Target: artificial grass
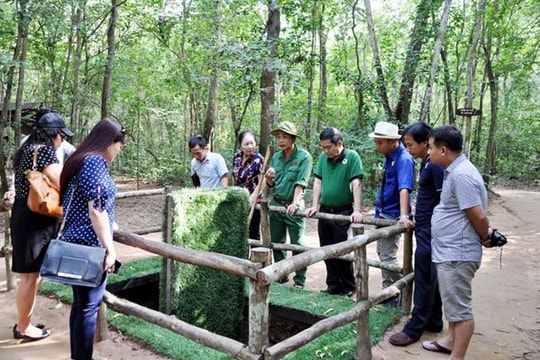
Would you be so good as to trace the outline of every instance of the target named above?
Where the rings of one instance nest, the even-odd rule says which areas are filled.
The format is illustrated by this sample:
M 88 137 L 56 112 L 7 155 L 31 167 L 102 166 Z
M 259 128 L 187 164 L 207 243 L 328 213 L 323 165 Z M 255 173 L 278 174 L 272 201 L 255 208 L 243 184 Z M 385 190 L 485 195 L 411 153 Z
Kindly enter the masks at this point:
M 107 310 L 107 317 L 109 325 L 122 333 L 152 349 L 155 353 L 176 360 L 194 360 L 203 359 L 214 360 L 233 359 L 229 356 L 208 348 L 168 330 L 134 317 L 118 313 L 112 310 Z M 350 309 L 355 305 L 354 301 L 348 298 L 301 290 L 278 284 L 270 284 L 270 300 L 271 304 L 287 307 L 311 313 L 315 315 L 331 316 Z M 285 357 L 286 359 L 303 360 L 326 357 L 337 359 L 350 359 L 354 356 L 356 347 L 356 322 L 334 329 Z M 370 309 L 370 340 L 372 345 L 378 342 L 388 327 L 394 324 L 402 314 L 401 309 L 376 306 Z M 162 264 L 160 257 L 155 257 L 135 261 L 124 264 L 120 275 L 109 277 L 109 283 L 114 283 L 132 278 L 160 272 Z M 44 281 L 41 288 L 41 293 L 54 296 L 64 302 L 71 303 L 72 299 L 71 287 L 55 283 Z
M 172 203 L 172 231 L 171 244 L 190 249 L 224 254 L 247 260 L 249 252 L 248 237 L 248 218 L 249 210 L 248 192 L 235 186 L 211 191 L 187 188 L 169 193 L 168 198 Z M 243 293 L 244 283 L 241 277 L 222 271 L 200 267 L 180 262 L 172 262 L 171 267 L 170 279 L 166 279 L 167 273 L 162 271 L 160 288 L 163 295 L 168 282 L 170 286 L 171 312 L 180 319 L 218 334 L 237 339 L 240 335 L 243 314 L 241 304 L 244 298 Z M 161 310 L 165 309 L 164 296 L 161 297 Z

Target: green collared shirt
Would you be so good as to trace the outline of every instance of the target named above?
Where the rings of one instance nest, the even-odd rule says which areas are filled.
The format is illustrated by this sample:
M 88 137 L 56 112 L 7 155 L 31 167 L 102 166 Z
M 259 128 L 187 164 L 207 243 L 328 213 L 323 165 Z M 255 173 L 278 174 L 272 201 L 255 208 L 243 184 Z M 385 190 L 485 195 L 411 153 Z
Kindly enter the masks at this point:
M 271 160 L 271 165 L 275 170 L 274 186 L 271 188 L 273 197 L 279 201 L 292 202 L 294 194 L 294 189 L 298 184 L 304 188 L 307 186 L 313 163 L 311 155 L 305 150 L 300 148 L 295 144 L 295 148 L 289 158 L 286 160 L 282 150 L 279 151 L 274 154 Z
M 352 188 L 350 183 L 357 178 L 362 180 L 363 174 L 363 169 L 360 157 L 355 150 L 344 149 L 337 160 L 331 161 L 325 153 L 321 153 L 314 176 L 320 179 L 322 183 L 320 199 L 320 203 L 328 207 L 341 207 L 351 205 L 354 200 Z

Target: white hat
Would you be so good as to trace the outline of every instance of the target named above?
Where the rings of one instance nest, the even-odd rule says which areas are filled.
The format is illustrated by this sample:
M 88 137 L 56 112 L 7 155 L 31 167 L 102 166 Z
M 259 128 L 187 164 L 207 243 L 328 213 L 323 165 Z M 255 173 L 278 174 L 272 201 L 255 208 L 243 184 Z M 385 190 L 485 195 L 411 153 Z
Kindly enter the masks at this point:
M 370 133 L 368 136 L 372 138 L 393 139 L 399 139 L 402 137 L 401 136 L 398 132 L 398 126 L 394 124 L 387 122 L 377 122 L 374 132 Z

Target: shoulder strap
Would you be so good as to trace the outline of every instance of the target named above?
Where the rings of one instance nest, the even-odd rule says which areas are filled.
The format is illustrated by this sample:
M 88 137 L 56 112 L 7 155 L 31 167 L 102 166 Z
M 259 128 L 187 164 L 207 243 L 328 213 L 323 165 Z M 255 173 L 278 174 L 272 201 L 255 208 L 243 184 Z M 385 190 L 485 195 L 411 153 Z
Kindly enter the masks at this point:
M 33 155 L 33 159 L 32 170 L 35 171 L 37 170 L 37 158 L 39 149 L 44 145 L 37 145 L 34 151 Z
M 75 181 L 73 190 L 72 191 L 71 196 L 68 203 L 66 208 L 64 210 L 62 221 L 59 231 L 58 238 L 60 238 L 62 234 L 64 229 L 65 223 L 70 206 L 76 191 L 78 187 L 78 180 L 80 173 L 80 171 L 76 176 L 74 180 Z

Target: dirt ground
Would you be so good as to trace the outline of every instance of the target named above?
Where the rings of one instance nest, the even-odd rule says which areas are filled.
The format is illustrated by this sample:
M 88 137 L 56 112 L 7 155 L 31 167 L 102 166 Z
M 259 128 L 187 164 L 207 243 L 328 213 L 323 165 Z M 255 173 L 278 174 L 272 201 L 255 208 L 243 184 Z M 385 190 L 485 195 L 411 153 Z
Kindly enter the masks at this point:
M 540 187 L 523 189 L 494 188 L 489 207 L 489 217 L 492 225 L 507 235 L 509 242 L 503 249 L 502 256 L 498 249 L 489 249 L 485 251 L 482 265 L 475 278 L 473 294 L 476 326 L 473 338 L 469 348 L 467 360 L 540 360 L 540 224 L 537 217 L 540 210 Z M 53 299 L 39 295 L 34 318 L 34 322 L 45 322 L 52 330 L 52 335 L 47 339 L 32 343 L 17 343 L 12 337 L 11 329 L 16 320 L 16 311 L 14 303 L 15 291 L 6 291 L 5 264 L 3 258 L 0 262 L 0 360 L 60 360 L 69 359 L 69 331 L 68 327 L 69 307 Z M 133 231 L 162 225 L 163 196 L 150 196 L 139 198 L 122 199 L 118 201 L 116 218 L 121 230 Z M 438 334 L 426 333 L 419 342 L 403 348 L 393 347 L 387 341 L 389 336 L 402 328 L 404 320 L 386 333 L 385 338 L 372 348 L 374 360 L 446 359 L 445 355 L 422 350 L 421 341 L 436 339 Z M 165 359 L 154 354 L 139 344 L 130 341 L 121 334 L 110 330 L 110 339 L 96 344 L 94 354 L 96 358 L 121 360 L 136 359 Z M 308 269 L 306 288 L 312 290 L 324 289 L 325 265 L 318 264 Z M 309 246 L 318 246 L 315 220 L 309 220 L 305 243 Z M 117 251 L 120 255 L 120 260 L 127 261 L 145 254 L 118 244 Z M 373 268 L 370 272 L 370 293 L 378 291 L 380 284 L 380 271 Z M 159 241 L 160 234 L 151 234 L 148 238 Z M 374 249 L 368 249 L 368 256 L 375 258 Z

